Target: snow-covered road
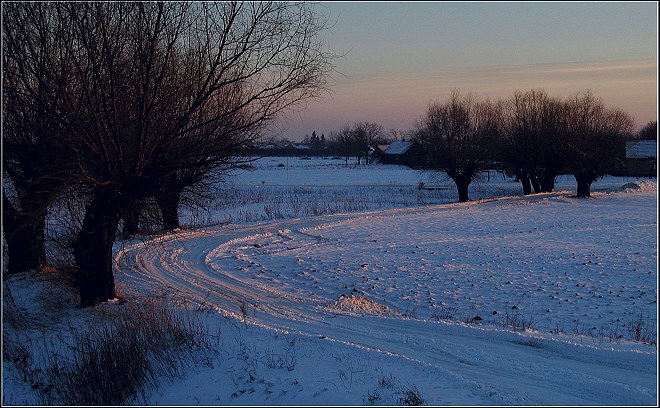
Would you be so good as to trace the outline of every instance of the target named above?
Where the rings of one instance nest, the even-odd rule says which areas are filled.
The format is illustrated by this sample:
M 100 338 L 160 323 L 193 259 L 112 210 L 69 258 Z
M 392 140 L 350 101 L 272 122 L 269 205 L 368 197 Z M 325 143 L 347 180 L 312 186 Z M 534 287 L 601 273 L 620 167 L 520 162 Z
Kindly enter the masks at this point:
M 269 329 L 319 338 L 390 355 L 430 378 L 440 394 L 474 396 L 456 399 L 477 404 L 544 405 L 654 405 L 657 399 L 657 348 L 630 342 L 602 342 L 603 328 L 617 317 L 640 312 L 652 315 L 657 309 L 656 245 L 638 244 L 627 235 L 631 229 L 643 240 L 653 239 L 657 225 L 651 208 L 655 193 L 636 193 L 636 200 L 629 200 L 625 193 L 604 195 L 595 200 L 574 200 L 565 193 L 498 199 L 467 203 L 329 216 L 180 232 L 124 247 L 117 254 L 118 278 L 124 285 L 173 291 L 192 301 L 211 306 L 240 320 Z M 600 336 L 566 335 L 578 315 L 589 313 L 594 330 L 601 329 Z M 526 320 L 535 330 L 515 330 L 500 324 L 502 318 Z M 639 210 L 634 216 L 622 214 L 631 209 L 621 205 L 628 203 Z M 478 314 L 484 321 L 465 322 Z

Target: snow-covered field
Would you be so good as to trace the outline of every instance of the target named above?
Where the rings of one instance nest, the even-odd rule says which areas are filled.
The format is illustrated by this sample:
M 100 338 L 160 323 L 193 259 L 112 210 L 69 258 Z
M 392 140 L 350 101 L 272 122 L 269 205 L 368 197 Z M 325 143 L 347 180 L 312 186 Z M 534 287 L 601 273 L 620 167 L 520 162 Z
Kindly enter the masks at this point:
M 496 172 L 470 187 L 470 203 L 457 204 L 453 184 L 434 175 L 397 166 L 343 166 L 341 161 L 265 158 L 256 163 L 255 171 L 236 174 L 222 188 L 235 199 L 209 205 L 205 214 L 183 211 L 185 222 L 207 226 L 144 240 L 116 244 L 117 284 L 121 296 L 132 298 L 162 292 L 199 306 L 205 322 L 218 328 L 221 354 L 213 367 L 198 367 L 178 382 L 163 382 L 159 391 L 136 403 L 154 405 L 398 405 L 419 402 L 430 405 L 657 405 L 657 190 L 655 181 L 608 177 L 594 184 L 592 199 L 573 199 L 575 184 L 572 177 L 559 177 L 556 193 L 520 196 L 520 185 Z M 36 402 L 10 372 L 3 373 L 3 402 L 10 405 Z M 6 282 L 19 306 L 39 295 L 21 279 Z M 87 315 L 73 305 L 61 319 L 80 321 Z M 122 305 L 101 305 L 106 312 Z

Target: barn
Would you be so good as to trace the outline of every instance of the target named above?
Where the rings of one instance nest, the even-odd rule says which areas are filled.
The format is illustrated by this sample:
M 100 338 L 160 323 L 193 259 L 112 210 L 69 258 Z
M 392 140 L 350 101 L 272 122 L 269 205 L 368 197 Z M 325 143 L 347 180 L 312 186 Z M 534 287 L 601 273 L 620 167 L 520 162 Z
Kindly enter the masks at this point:
M 415 169 L 428 167 L 429 162 L 429 158 L 426 152 L 418 142 L 402 140 L 392 142 L 383 153 L 381 159 L 381 164 L 393 164 L 404 165 Z
M 626 157 L 625 161 L 626 165 L 626 175 L 632 177 L 657 177 L 657 140 L 635 140 L 626 142 Z
M 389 146 L 389 144 L 380 144 L 373 148 L 371 152 L 371 159 L 372 163 L 376 163 L 381 162 L 382 156 L 384 152 Z

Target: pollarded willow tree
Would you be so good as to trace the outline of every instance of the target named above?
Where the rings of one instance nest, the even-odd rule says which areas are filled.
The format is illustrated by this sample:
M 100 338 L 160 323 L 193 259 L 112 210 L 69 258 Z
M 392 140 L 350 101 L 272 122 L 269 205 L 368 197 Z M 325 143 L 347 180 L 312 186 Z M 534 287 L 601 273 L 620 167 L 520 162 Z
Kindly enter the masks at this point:
M 72 174 L 89 195 L 84 217 L 73 250 L 77 267 L 81 306 L 87 306 L 115 297 L 112 250 L 120 220 L 134 203 L 150 198 L 158 201 L 165 216 L 176 208 L 182 191 L 237 163 L 236 154 L 246 145 L 260 138 L 264 130 L 281 115 L 304 107 L 306 100 L 320 96 L 326 88 L 326 78 L 333 68 L 333 54 L 325 48 L 323 36 L 327 26 L 308 3 L 272 2 L 165 2 L 103 2 L 99 3 L 11 3 L 3 8 L 3 52 L 18 92 L 31 98 L 45 116 L 66 130 L 59 135 L 75 164 Z M 42 84 L 35 74 L 40 69 L 47 81 Z M 46 45 L 39 38 L 50 38 Z
M 499 154 L 503 161 L 513 166 L 516 176 L 521 182 L 524 194 L 531 194 L 533 189 L 535 193 L 554 191 L 555 178 L 564 167 L 564 159 L 560 141 L 562 134 L 562 102 L 555 98 L 549 97 L 545 91 L 538 89 L 533 89 L 528 91 L 516 91 L 513 96 L 506 101 L 504 109 L 504 125 L 502 135 L 503 142 Z
M 70 182 L 73 164 L 67 146 L 62 143 L 63 128 L 42 112 L 41 108 L 32 98 L 20 93 L 12 81 L 16 80 L 15 76 L 3 75 L 3 176 L 12 182 L 3 184 L 3 230 L 7 247 L 7 273 L 11 274 L 42 267 L 46 262 L 45 234 L 46 218 L 49 207 Z M 40 81 L 48 81 L 48 78 L 40 77 Z M 11 72 L 6 63 L 3 68 Z M 40 75 L 41 71 L 37 70 L 35 74 Z
M 609 170 L 615 167 L 625 151 L 625 140 L 632 136 L 634 125 L 634 121 L 631 115 L 619 109 L 607 109 L 601 99 L 596 97 L 589 91 L 578 93 L 564 100 L 564 109 L 562 116 L 564 121 L 564 133 L 561 140 L 563 152 L 565 156 L 568 170 L 574 175 L 577 185 L 576 197 L 590 197 L 592 183 L 599 179 Z
M 497 144 L 502 124 L 502 110 L 500 102 L 480 101 L 470 94 L 463 96 L 457 91 L 453 91 L 448 101 L 444 103 L 434 103 L 430 105 L 425 116 L 421 118 L 414 131 L 414 138 L 426 151 L 431 157 L 433 169 L 443 172 L 456 183 L 460 203 L 469 200 L 468 188 L 473 179 L 481 172 L 487 170 L 492 163 L 494 155 L 493 149 Z

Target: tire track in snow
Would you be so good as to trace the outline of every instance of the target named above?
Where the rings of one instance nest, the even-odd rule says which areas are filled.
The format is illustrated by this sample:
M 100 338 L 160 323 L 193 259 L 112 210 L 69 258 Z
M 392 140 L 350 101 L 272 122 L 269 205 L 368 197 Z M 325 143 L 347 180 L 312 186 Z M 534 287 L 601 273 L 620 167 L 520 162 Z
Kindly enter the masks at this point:
M 294 292 L 295 288 L 284 286 L 277 288 L 264 283 L 238 276 L 225 266 L 226 261 L 253 261 L 231 253 L 233 246 L 263 238 L 280 238 L 297 247 L 313 245 L 324 237 L 314 234 L 355 219 L 402 216 L 431 211 L 461 211 L 477 206 L 540 203 L 550 195 L 540 197 L 487 200 L 456 205 L 442 205 L 419 208 L 387 210 L 358 214 L 325 216 L 237 227 L 193 231 L 159 238 L 125 248 L 116 255 L 117 266 L 125 279 L 139 285 L 170 288 L 194 302 L 209 304 L 226 314 L 270 329 L 321 337 L 353 346 L 397 356 L 469 392 L 487 392 L 497 404 L 604 404 L 620 402 L 644 404 L 657 397 L 644 390 L 655 389 L 655 366 L 648 364 L 649 355 L 628 353 L 626 365 L 608 363 L 609 351 L 580 349 L 575 353 L 576 346 L 546 339 L 541 348 L 527 347 L 516 342 L 530 340 L 518 333 L 409 319 L 346 315 L 325 308 L 328 299 Z M 641 381 L 646 388 L 630 392 Z M 545 399 L 539 401 L 531 390 Z M 517 359 L 508 358 L 512 350 Z

